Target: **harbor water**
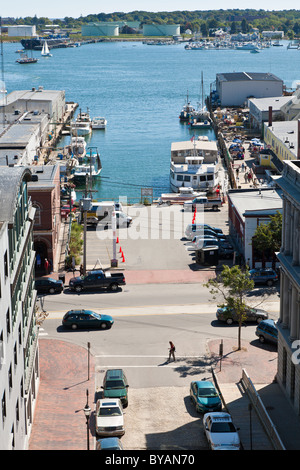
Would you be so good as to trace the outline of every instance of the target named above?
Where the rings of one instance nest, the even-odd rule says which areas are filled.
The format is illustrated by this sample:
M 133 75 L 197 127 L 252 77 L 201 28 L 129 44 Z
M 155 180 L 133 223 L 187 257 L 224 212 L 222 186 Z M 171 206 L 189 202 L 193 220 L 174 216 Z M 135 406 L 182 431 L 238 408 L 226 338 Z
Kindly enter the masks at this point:
M 288 89 L 296 87 L 299 77 L 300 50 L 287 49 L 288 41 L 282 41 L 283 46 L 263 49 L 259 54 L 252 54 L 247 50 L 186 50 L 183 44 L 159 46 L 150 46 L 141 42 L 103 42 L 72 48 L 51 50 L 52 57 L 42 58 L 39 50 L 32 53 L 40 59 L 37 63 L 24 65 L 16 63 L 18 56 L 15 51 L 21 47 L 18 43 L 5 43 L 3 47 L 4 79 L 7 92 L 42 87 L 51 90 L 65 90 L 66 100 L 78 103 L 83 113 L 88 109 L 91 117 L 102 116 L 108 120 L 106 130 L 95 130 L 87 140 L 87 147 L 99 151 L 103 168 L 99 180 L 93 187 L 93 197 L 101 199 L 116 199 L 125 195 L 129 201 L 137 201 L 141 195 L 141 188 L 153 188 L 153 197 L 158 197 L 161 193 L 170 192 L 169 173 L 171 142 L 184 141 L 203 133 L 214 140 L 214 132 L 194 130 L 179 121 L 179 115 L 188 94 L 192 105 L 197 106 L 202 101 L 201 76 L 203 71 L 204 96 L 213 89 L 217 73 L 242 71 L 249 72 L 270 72 L 281 78 Z M 61 147 L 69 143 L 71 137 L 64 137 L 60 143 Z

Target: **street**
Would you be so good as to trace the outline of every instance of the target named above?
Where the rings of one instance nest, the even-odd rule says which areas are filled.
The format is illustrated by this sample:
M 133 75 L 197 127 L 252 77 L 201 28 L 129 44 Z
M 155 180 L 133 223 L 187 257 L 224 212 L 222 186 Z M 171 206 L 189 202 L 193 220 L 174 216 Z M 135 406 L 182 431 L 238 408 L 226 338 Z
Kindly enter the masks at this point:
M 40 296 L 40 308 L 47 312 L 47 317 L 40 329 L 40 340 L 49 338 L 74 343 L 85 348 L 89 345 L 95 364 L 95 398 L 101 396 L 101 387 L 105 371 L 110 368 L 120 368 L 125 371 L 129 384 L 129 405 L 125 410 L 125 422 L 126 432 L 122 440 L 125 449 L 181 449 L 207 449 L 207 443 L 203 435 L 201 415 L 197 414 L 189 399 L 189 387 L 192 380 L 211 379 L 211 369 L 219 358 L 209 356 L 208 340 L 237 339 L 238 325 L 229 326 L 216 321 L 216 309 L 222 298 L 213 299 L 204 283 L 207 270 L 203 270 L 203 281 L 192 281 L 188 275 L 195 265 L 192 254 L 187 249 L 187 242 L 182 232 L 178 237 L 155 238 L 128 238 L 121 240 L 127 261 L 122 265 L 125 276 L 130 272 L 137 281 L 128 283 L 116 292 L 83 292 L 79 294 L 70 291 L 66 285 L 62 294 Z M 114 319 L 114 324 L 110 330 L 90 330 L 76 331 L 63 329 L 61 322 L 64 313 L 71 309 L 91 309 L 99 313 L 111 315 Z M 268 310 L 270 318 L 277 319 L 279 308 L 278 287 L 254 289 L 249 298 L 249 304 Z M 112 247 L 111 240 L 101 240 L 95 231 L 88 231 L 87 256 L 89 266 L 94 266 L 97 259 L 103 264 L 108 264 L 111 253 L 104 261 L 104 252 L 109 253 L 108 244 Z M 206 222 L 223 228 L 226 234 L 226 211 L 224 207 L 217 214 L 209 212 Z M 171 272 L 187 277 L 187 282 L 155 282 L 155 275 Z M 251 342 L 259 341 L 255 335 L 256 324 L 248 324 L 242 327 L 242 339 Z M 176 346 L 176 362 L 168 362 L 169 340 Z M 152 269 L 153 282 L 143 281 L 142 273 Z M 154 212 L 157 227 L 157 218 L 163 214 L 166 220 L 170 219 L 165 206 L 162 211 Z M 174 210 L 180 220 L 182 213 L 178 207 Z

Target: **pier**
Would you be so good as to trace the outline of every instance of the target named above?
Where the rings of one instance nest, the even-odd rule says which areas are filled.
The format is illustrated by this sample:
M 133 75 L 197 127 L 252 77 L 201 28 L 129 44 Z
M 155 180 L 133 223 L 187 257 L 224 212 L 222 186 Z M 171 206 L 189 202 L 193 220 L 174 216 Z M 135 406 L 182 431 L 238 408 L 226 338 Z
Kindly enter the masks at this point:
M 56 159 L 59 152 L 57 151 L 56 147 L 57 143 L 62 136 L 63 132 L 69 124 L 78 106 L 78 103 L 70 102 L 66 102 L 66 109 L 62 121 L 55 123 L 55 126 L 51 134 L 51 139 L 47 140 L 43 146 L 39 148 L 38 155 L 38 164 L 43 165 L 47 163 L 52 160 Z

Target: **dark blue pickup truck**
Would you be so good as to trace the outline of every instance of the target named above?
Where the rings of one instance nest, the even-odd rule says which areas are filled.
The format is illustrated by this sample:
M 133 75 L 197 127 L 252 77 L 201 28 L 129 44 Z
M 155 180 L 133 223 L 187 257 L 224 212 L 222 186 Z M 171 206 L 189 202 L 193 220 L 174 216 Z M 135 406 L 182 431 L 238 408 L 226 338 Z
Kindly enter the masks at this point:
M 75 277 L 70 279 L 69 284 L 69 288 L 74 291 L 79 292 L 86 290 L 98 290 L 104 288 L 113 291 L 117 291 L 121 285 L 126 285 L 124 273 L 112 273 L 108 272 L 106 273 L 102 270 L 95 270 L 88 272 L 85 276 Z

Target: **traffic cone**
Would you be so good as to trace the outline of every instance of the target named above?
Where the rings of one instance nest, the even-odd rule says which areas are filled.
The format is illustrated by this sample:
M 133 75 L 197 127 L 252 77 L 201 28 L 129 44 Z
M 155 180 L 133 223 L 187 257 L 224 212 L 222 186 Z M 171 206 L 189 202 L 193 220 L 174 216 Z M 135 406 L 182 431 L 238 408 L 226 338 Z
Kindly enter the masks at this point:
M 119 252 L 120 253 L 122 253 L 122 249 L 120 245 Z
M 122 260 L 123 264 L 125 261 L 125 257 L 123 251 L 122 253 Z
M 119 241 L 119 238 L 117 237 L 116 242 L 118 245 Z

